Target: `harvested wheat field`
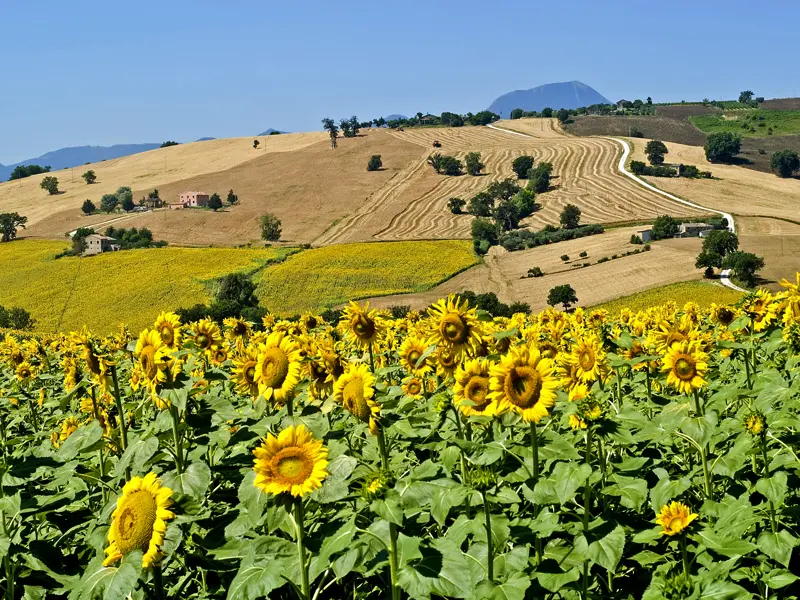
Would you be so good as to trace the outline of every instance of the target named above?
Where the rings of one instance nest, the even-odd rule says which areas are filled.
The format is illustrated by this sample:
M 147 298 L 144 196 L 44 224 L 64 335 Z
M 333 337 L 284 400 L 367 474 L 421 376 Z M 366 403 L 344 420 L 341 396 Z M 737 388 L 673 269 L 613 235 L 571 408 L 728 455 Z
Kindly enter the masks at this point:
M 800 222 L 791 222 L 774 218 L 758 217 L 737 217 L 736 220 L 740 249 L 765 257 L 765 268 L 759 272 L 760 284 L 774 290 L 781 289 L 779 282 L 784 278 L 792 280 L 795 272 L 800 271 Z
M 154 188 L 159 188 L 162 198 L 168 201 L 174 198 L 164 194 L 164 185 L 211 172 L 219 172 L 268 154 L 295 151 L 323 140 L 325 136 L 321 133 L 300 133 L 259 138 L 261 143 L 258 151 L 252 148 L 253 138 L 229 138 L 190 143 L 153 150 L 128 156 L 40 175 L 0 184 L 0 212 L 17 212 L 28 217 L 28 234 L 44 237 L 59 237 L 75 227 L 109 219 L 108 215 L 84 216 L 79 209 L 86 198 L 91 199 L 98 207 L 101 195 L 115 192 L 120 186 L 129 186 L 135 191 L 134 200 L 138 199 Z M 50 195 L 40 187 L 41 180 L 48 175 L 58 177 L 60 194 Z M 89 186 L 80 176 L 89 169 L 94 170 L 97 182 Z
M 658 286 L 690 279 L 701 279 L 701 273 L 693 266 L 701 245 L 700 239 L 672 239 L 652 243 L 650 251 L 628 256 L 621 256 L 624 252 L 644 248 L 630 244 L 630 237 L 641 227 L 621 227 L 602 234 L 516 252 L 507 252 L 500 247 L 493 247 L 485 258 L 484 263 L 459 274 L 429 291 L 415 294 L 406 294 L 373 299 L 374 305 L 384 307 L 406 303 L 419 310 L 449 293 L 469 290 L 479 293 L 494 292 L 504 302 L 528 302 L 533 310 L 545 309 L 548 291 L 556 285 L 569 284 L 575 289 L 582 306 L 589 306 Z M 524 277 L 528 270 L 538 265 L 546 275 L 536 278 Z M 621 257 L 597 265 L 598 260 L 604 257 L 610 258 L 615 254 Z M 566 262 L 561 260 L 561 255 L 568 255 L 570 260 Z M 582 251 L 587 251 L 587 258 L 578 257 Z M 576 267 L 587 262 L 591 264 L 586 267 Z
M 437 237 L 468 238 L 472 218 L 468 215 L 453 215 L 446 207 L 450 197 L 468 198 L 486 187 L 492 181 L 515 176 L 511 168 L 512 159 L 523 154 L 533 155 L 537 161 L 548 161 L 554 164 L 553 190 L 536 197 L 543 208 L 522 223 L 538 230 L 547 224 L 557 224 L 560 211 L 569 203 L 580 206 L 584 223 L 611 223 L 652 218 L 665 213 L 687 216 L 701 214 L 698 210 L 675 203 L 636 184 L 618 172 L 617 164 L 622 152 L 620 144 L 610 139 L 568 137 L 560 133 L 550 119 L 518 119 L 510 123 L 521 132 L 529 131 L 535 138 L 486 127 L 415 129 L 390 134 L 424 148 L 418 159 L 389 181 L 355 212 L 342 220 L 316 240 L 316 245 L 371 240 L 428 239 Z M 485 175 L 452 177 L 436 174 L 425 161 L 432 152 L 434 139 L 443 145 L 435 151 L 462 159 L 468 152 L 479 151 L 486 166 Z
M 259 239 L 259 217 L 266 212 L 274 213 L 283 223 L 283 241 L 303 243 L 312 241 L 336 220 L 360 206 L 374 189 L 378 189 L 411 160 L 420 156 L 419 148 L 383 131 L 368 130 L 359 138 L 340 139 L 338 150 L 331 149 L 326 134 L 294 134 L 270 136 L 267 141 L 300 135 L 299 140 L 282 152 L 264 152 L 252 149 L 252 138 L 243 139 L 253 156 L 249 161 L 216 170 L 188 172 L 157 183 L 161 198 L 172 200 L 181 192 L 194 189 L 219 194 L 224 200 L 229 189 L 235 189 L 241 204 L 215 212 L 203 209 L 168 210 L 163 209 L 141 214 L 121 216 L 119 226 L 149 227 L 157 238 L 180 244 L 226 245 L 247 243 Z M 105 223 L 116 215 L 82 216 L 79 207 L 83 195 L 76 206 L 55 214 L 29 229 L 24 234 L 45 237 L 60 237 L 66 231 L 98 222 Z M 384 170 L 367 173 L 366 165 L 371 154 L 382 154 Z M 134 198 L 138 199 L 151 189 L 150 184 L 141 187 L 133 178 Z M 95 186 L 84 186 L 80 189 L 94 191 Z M 214 142 L 203 142 L 191 145 L 201 146 Z M 134 177 L 135 171 L 128 171 L 128 178 Z M 309 142 L 300 147 L 300 138 Z M 98 171 L 99 178 L 103 179 L 103 171 Z M 99 195 L 93 200 L 99 204 Z

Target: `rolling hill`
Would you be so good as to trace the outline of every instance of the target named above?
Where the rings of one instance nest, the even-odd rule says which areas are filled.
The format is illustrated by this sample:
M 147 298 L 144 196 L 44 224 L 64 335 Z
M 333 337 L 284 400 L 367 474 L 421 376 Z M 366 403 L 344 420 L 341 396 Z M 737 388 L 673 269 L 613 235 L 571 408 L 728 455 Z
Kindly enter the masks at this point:
M 526 90 L 517 90 L 502 95 L 492 102 L 488 109 L 504 118 L 509 118 L 512 110 L 520 108 L 526 111 L 540 111 L 546 107 L 557 109 L 563 108 L 570 109 L 598 104 L 607 104 L 611 102 L 588 85 L 578 81 L 552 83 L 543 85 Z

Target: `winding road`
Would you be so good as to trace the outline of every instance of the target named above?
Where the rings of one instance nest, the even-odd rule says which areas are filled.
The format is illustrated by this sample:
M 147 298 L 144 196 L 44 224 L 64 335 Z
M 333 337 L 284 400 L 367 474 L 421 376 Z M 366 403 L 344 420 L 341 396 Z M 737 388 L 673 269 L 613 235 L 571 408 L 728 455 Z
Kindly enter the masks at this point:
M 648 183 L 626 169 L 626 163 L 631 151 L 628 143 L 622 139 L 614 138 L 607 138 L 612 139 L 622 145 L 623 149 L 622 155 L 618 164 L 618 169 L 621 173 L 630 178 L 640 185 L 654 192 L 666 197 L 675 202 L 698 209 L 721 215 L 726 219 L 728 226 L 728 230 L 735 234 L 735 223 L 732 215 L 728 213 L 703 206 L 683 199 L 662 190 Z M 748 291 L 736 285 L 730 280 L 730 269 L 725 269 L 720 272 L 720 282 L 727 287 L 742 292 Z M 535 136 L 499 127 L 490 124 L 486 126 L 495 130 L 524 137 L 533 138 Z

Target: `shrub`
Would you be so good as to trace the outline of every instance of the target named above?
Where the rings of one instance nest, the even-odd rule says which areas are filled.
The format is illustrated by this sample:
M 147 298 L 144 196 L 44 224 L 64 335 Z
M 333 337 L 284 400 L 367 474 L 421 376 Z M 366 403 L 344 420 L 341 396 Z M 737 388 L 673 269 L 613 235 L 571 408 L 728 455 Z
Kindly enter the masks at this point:
M 791 177 L 794 172 L 800 169 L 800 158 L 795 150 L 786 149 L 775 152 L 771 157 L 770 166 L 772 170 L 776 172 L 779 177 L 786 178 Z
M 678 172 L 681 177 L 692 178 L 696 178 L 700 176 L 700 171 L 697 166 L 691 165 L 680 165 L 684 168 Z
M 591 224 L 568 230 L 555 228 L 547 229 L 537 232 L 530 231 L 526 229 L 520 229 L 503 234 L 499 242 L 507 251 L 512 251 L 536 247 L 543 245 L 569 240 L 596 234 L 603 233 L 604 229 L 600 224 Z
M 651 249 L 651 244 L 647 243 L 643 246 L 643 251 L 650 251 Z
M 537 266 L 530 269 L 528 269 L 527 276 L 528 277 L 542 277 L 544 274 L 540 267 Z
M 758 154 L 760 155 L 764 155 L 766 154 L 766 150 L 763 148 L 759 148 L 758 150 Z
M 480 152 L 471 152 L 466 155 L 465 160 L 466 169 L 469 174 L 473 176 L 479 175 L 485 166 L 481 161 L 481 156 Z
M 563 255 L 561 255 L 560 259 L 565 262 L 569 260 L 569 256 L 565 254 Z
M 448 200 L 448 209 L 454 214 L 462 214 L 464 206 L 466 205 L 466 201 L 457 197 L 453 197 Z
M 707 142 L 704 148 L 707 159 L 711 162 L 730 162 L 734 156 L 740 152 L 741 148 L 741 138 L 737 135 L 730 132 L 721 132 L 717 133 L 713 133 L 708 136 Z
M 87 184 L 94 184 L 97 178 L 95 172 L 92 170 L 87 170 L 81 177 L 85 180 Z
M 603 257 L 597 260 L 597 264 L 601 264 L 609 261 L 610 260 L 609 257 Z
M 633 244 L 643 244 L 643 242 L 640 236 L 636 234 L 632 234 L 630 239 L 630 243 Z
M 19 307 L 12 307 L 7 309 L 0 304 L 0 328 L 6 328 L 20 330 L 27 330 L 32 329 L 35 323 L 29 312 Z
M 404 318 L 407 316 L 411 309 L 410 305 L 393 305 L 388 308 L 393 318 L 398 319 Z
M 486 253 L 491 246 L 498 243 L 500 233 L 500 229 L 496 223 L 487 219 L 477 218 L 472 222 L 471 231 L 473 242 L 473 248 L 476 254 L 482 255 Z
M 276 241 L 280 240 L 282 230 L 281 226 L 281 222 L 274 214 L 268 213 L 262 216 L 260 220 L 261 236 L 264 241 Z
M 512 163 L 512 169 L 519 179 L 527 179 L 529 174 L 534 165 L 534 158 L 531 156 L 523 155 L 515 158 Z
M 82 205 L 81 209 L 84 214 L 89 215 L 96 211 L 96 207 L 90 199 L 86 199 Z
M 644 136 L 643 132 L 637 128 L 633 127 L 630 131 L 630 137 L 639 138 L 643 138 Z
M 588 255 L 587 251 L 582 251 L 581 253 L 580 251 L 579 257 L 584 258 L 588 256 Z
M 383 166 L 382 164 L 381 155 L 372 155 L 368 162 L 367 169 L 370 172 L 379 170 Z

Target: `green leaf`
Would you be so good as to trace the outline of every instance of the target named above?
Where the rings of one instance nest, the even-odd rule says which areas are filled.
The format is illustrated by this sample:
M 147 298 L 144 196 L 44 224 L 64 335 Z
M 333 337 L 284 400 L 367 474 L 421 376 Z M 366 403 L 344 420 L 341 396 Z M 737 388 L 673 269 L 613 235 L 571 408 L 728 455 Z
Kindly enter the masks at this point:
M 784 569 L 775 569 L 770 572 L 765 574 L 762 578 L 763 582 L 772 588 L 779 589 L 791 584 L 798 580 L 800 578 L 789 571 Z
M 270 536 L 263 536 L 251 541 L 248 552 L 228 589 L 227 600 L 249 600 L 255 598 L 269 597 L 272 591 L 284 585 L 287 579 L 294 581 L 299 581 L 299 564 L 296 560 L 296 549 L 295 545 L 286 540 Z
M 748 454 L 752 447 L 752 439 L 750 435 L 742 435 L 736 441 L 729 451 L 722 456 L 716 461 L 712 470 L 713 473 L 728 477 L 735 478 L 737 473 L 742 467 L 747 459 Z
M 431 505 L 431 515 L 440 525 L 444 524 L 452 507 L 459 505 L 464 501 L 469 490 L 460 485 L 456 487 L 449 487 L 440 489 L 433 498 Z
M 703 586 L 702 591 L 700 596 L 700 600 L 750 600 L 753 596 L 749 592 L 740 586 L 731 582 L 723 581 L 715 581 Z
M 625 544 L 625 534 L 621 525 L 617 525 L 612 531 L 600 539 L 590 543 L 588 553 L 591 560 L 613 573 L 622 555 Z
M 347 483 L 342 480 L 326 480 L 320 488 L 314 491 L 311 497 L 321 504 L 327 504 L 339 501 L 346 497 L 349 492 Z
M 59 448 L 56 454 L 59 460 L 66 462 L 72 459 L 80 453 L 90 449 L 98 442 L 100 441 L 103 435 L 103 430 L 97 421 L 92 421 L 91 423 L 79 426 Z
M 411 561 L 405 566 L 399 569 L 398 577 L 400 586 L 413 598 L 426 598 L 433 594 L 455 598 L 467 598 L 473 595 L 475 584 L 466 558 L 459 547 L 446 539 L 439 539 L 419 548 L 420 557 Z
M 477 591 L 476 598 L 485 598 L 489 600 L 524 600 L 526 591 L 531 583 L 531 579 L 523 573 L 514 573 L 510 578 L 501 583 L 495 583 L 485 580 L 478 586 Z
M 105 600 L 117 600 L 128 597 L 135 587 L 140 576 L 143 552 L 135 551 L 126 555 L 118 567 L 112 566 L 106 567 L 102 566 L 102 558 L 98 557 L 90 563 L 80 581 L 76 583 L 70 595 L 70 600 L 94 600 L 101 597 Z
M 601 492 L 607 495 L 619 496 L 621 504 L 626 507 L 637 510 L 642 506 L 647 497 L 647 486 L 646 481 L 642 479 L 618 475 L 612 475 L 609 479 L 615 483 L 606 487 Z
M 768 478 L 759 479 L 755 486 L 757 491 L 761 493 L 777 507 L 781 507 L 788 489 L 787 479 L 787 475 L 785 471 L 778 471 Z
M 691 487 L 691 483 L 688 478 L 683 478 L 676 480 L 671 480 L 667 477 L 659 480 L 657 484 L 650 490 L 651 506 L 654 512 L 658 513 L 664 505 L 680 495 Z
M 691 535 L 692 539 L 721 555 L 731 558 L 745 555 L 757 548 L 754 544 L 744 539 L 731 536 L 723 536 L 719 535 L 710 529 L 707 528 Z
M 400 505 L 399 499 L 396 495 L 388 494 L 384 499 L 377 499 L 373 501 L 370 507 L 372 511 L 380 517 L 392 523 L 399 525 L 403 525 L 403 511 Z
M 778 533 L 766 532 L 762 532 L 757 541 L 758 547 L 768 556 L 788 568 L 791 557 L 792 550 L 797 543 L 797 539 L 792 536 L 787 530 L 782 530 Z
M 178 475 L 176 471 L 171 471 L 162 477 L 164 484 L 176 492 L 181 493 L 199 499 L 203 499 L 205 493 L 211 481 L 211 472 L 209 466 L 203 462 L 196 461 L 190 464 L 183 474 Z
M 566 571 L 562 571 L 560 567 L 552 561 L 547 561 L 547 564 L 540 565 L 536 572 L 536 578 L 541 586 L 547 590 L 554 593 L 557 592 L 566 585 L 579 580 L 581 576 L 579 567 L 574 567 Z
M 115 466 L 115 471 L 120 478 L 124 474 L 126 469 L 133 465 L 133 473 L 138 474 L 144 472 L 145 463 L 157 452 L 159 446 L 157 437 L 150 437 L 146 439 L 135 439 L 126 449 Z
M 592 472 L 590 465 L 562 462 L 558 462 L 551 475 L 547 478 L 538 482 L 534 490 L 534 501 L 538 504 L 550 504 L 558 502 L 562 505 L 570 501 Z

